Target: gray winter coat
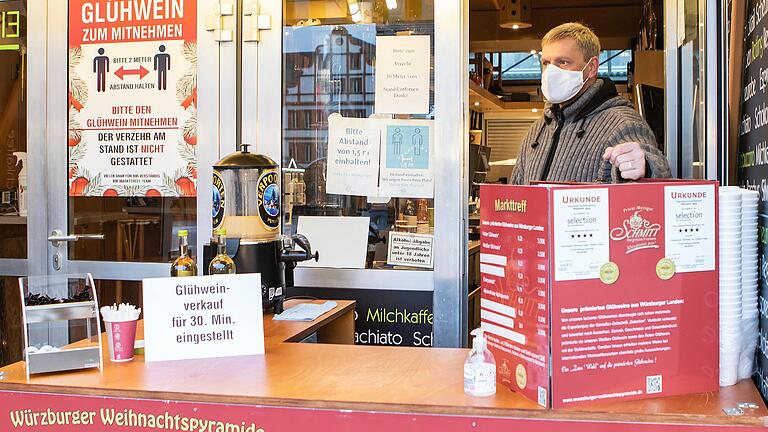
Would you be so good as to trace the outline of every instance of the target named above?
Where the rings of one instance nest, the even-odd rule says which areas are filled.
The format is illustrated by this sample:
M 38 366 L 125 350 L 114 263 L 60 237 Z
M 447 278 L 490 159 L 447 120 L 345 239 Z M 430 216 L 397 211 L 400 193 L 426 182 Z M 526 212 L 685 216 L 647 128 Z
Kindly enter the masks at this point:
M 602 178 L 606 181 L 616 182 L 623 181 L 609 163 L 603 161 L 602 156 L 606 148 L 631 141 L 638 142 L 646 153 L 646 177 L 667 178 L 671 175 L 667 159 L 658 149 L 654 135 L 645 121 L 632 107 L 629 101 L 618 95 L 614 84 L 608 79 L 597 81 L 574 102 L 561 110 L 557 105 L 546 104 L 543 117 L 532 125 L 521 145 L 521 152 L 512 173 L 511 184 L 528 184 L 534 180 L 557 181 L 590 182 Z

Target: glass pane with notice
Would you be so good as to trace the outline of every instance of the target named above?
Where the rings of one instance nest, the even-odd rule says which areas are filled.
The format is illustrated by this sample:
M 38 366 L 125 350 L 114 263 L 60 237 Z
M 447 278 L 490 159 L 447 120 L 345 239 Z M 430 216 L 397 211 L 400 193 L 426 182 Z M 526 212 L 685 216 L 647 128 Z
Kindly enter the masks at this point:
M 283 232 L 305 234 L 320 253 L 320 267 L 397 269 L 431 269 L 434 220 L 434 131 L 432 126 L 434 118 L 434 1 L 373 0 L 325 1 L 285 0 L 283 28 Z M 429 252 L 410 262 L 397 253 L 401 245 L 406 251 L 410 241 L 429 243 Z M 392 233 L 397 232 L 402 244 L 392 253 Z M 332 250 L 344 250 L 345 254 L 337 254 Z
M 68 234 L 82 236 L 69 244 L 69 259 L 126 262 L 170 262 L 177 250 L 179 230 L 188 230 L 191 245 L 196 244 L 197 209 L 197 9 L 196 2 L 189 0 L 168 2 L 167 8 L 148 10 L 138 22 L 132 9 L 105 3 L 101 9 L 88 0 L 68 0 L 68 39 Z

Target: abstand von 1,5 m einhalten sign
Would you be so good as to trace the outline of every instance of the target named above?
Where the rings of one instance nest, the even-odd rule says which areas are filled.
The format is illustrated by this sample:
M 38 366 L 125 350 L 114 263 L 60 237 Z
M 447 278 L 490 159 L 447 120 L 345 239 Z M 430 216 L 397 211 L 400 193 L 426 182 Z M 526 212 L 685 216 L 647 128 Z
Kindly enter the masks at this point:
M 103 0 L 70 0 L 69 5 L 69 55 L 68 64 L 69 86 L 69 114 L 68 135 L 69 157 L 69 196 L 141 196 L 196 197 L 197 163 L 196 159 L 197 131 L 196 41 L 197 9 L 196 0 L 127 0 L 118 2 Z

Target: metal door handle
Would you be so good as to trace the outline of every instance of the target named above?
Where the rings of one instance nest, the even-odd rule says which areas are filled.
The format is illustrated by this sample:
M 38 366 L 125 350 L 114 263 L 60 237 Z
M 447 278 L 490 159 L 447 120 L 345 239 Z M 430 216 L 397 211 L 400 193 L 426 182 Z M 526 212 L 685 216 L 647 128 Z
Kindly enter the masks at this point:
M 61 230 L 53 230 L 48 238 L 48 239 L 54 247 L 58 247 L 64 242 L 70 242 L 82 240 L 102 240 L 106 237 L 102 234 L 69 234 L 65 235 Z

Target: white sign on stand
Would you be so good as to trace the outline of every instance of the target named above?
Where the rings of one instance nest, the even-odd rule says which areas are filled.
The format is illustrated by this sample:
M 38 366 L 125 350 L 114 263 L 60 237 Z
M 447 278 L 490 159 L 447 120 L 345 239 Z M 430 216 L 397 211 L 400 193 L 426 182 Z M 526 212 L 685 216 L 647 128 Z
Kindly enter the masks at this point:
M 417 36 L 380 36 L 376 38 L 375 113 L 401 114 L 425 114 L 429 112 L 430 70 L 430 36 L 425 35 Z
M 261 294 L 261 279 L 259 274 L 228 275 L 143 279 L 145 354 L 146 362 L 155 361 L 176 360 L 264 354 L 264 336 Z

